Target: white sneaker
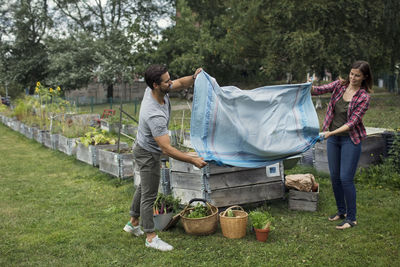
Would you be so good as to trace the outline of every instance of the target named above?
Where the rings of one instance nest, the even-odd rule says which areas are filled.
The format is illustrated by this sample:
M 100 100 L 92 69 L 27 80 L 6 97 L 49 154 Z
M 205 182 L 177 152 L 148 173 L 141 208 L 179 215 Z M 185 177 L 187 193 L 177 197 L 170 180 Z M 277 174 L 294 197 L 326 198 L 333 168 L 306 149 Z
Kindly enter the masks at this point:
M 130 223 L 132 222 L 128 222 L 123 229 L 123 230 L 136 236 L 140 236 L 144 234 L 144 233 L 141 229 L 139 225 L 138 226 L 134 226 Z
M 152 240 L 152 242 L 148 242 L 147 238 L 145 243 L 146 247 L 148 247 L 156 249 L 163 251 L 168 251 L 173 250 L 173 247 L 167 243 L 163 241 L 156 235 Z

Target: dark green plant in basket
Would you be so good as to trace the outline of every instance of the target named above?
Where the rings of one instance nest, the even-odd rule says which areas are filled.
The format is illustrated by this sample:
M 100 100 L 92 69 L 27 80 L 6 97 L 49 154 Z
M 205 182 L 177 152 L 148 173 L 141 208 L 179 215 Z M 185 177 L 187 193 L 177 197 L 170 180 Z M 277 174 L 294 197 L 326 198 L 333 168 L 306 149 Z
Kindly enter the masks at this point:
M 197 203 L 197 205 L 190 209 L 188 214 L 183 215 L 188 218 L 200 218 L 205 217 L 209 215 L 211 215 L 211 209 L 207 206 L 205 206 L 199 203 Z
M 153 211 L 154 215 L 156 215 L 168 213 L 177 213 L 179 210 L 180 200 L 179 198 L 175 198 L 171 195 L 167 195 L 160 193 L 158 193 L 158 195 L 154 204 Z

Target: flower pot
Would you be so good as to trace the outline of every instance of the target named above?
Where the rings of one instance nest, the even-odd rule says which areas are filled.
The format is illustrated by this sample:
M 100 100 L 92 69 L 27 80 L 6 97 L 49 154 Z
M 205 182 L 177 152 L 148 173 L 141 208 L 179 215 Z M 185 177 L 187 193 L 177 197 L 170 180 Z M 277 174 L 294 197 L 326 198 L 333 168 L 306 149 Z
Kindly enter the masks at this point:
M 173 213 L 165 213 L 163 214 L 153 215 L 154 226 L 155 228 L 156 229 L 161 231 L 164 230 L 167 225 L 168 225 L 171 220 L 173 216 Z
M 256 239 L 261 242 L 266 242 L 266 240 L 267 240 L 270 229 L 271 228 L 263 229 L 255 229 L 257 228 L 254 229 L 256 234 Z

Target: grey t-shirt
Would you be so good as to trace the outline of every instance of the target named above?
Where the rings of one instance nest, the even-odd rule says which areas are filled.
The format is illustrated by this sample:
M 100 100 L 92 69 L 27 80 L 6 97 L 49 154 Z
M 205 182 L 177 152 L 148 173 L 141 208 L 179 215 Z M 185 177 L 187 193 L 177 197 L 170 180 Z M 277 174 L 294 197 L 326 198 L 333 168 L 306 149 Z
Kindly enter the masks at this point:
M 144 94 L 140 109 L 138 130 L 136 142 L 144 149 L 150 151 L 150 152 L 161 153 L 161 149 L 153 138 L 168 134 L 168 127 L 171 109 L 170 102 L 168 94 L 163 98 L 165 103 L 161 105 L 153 98 L 151 89 L 147 87 Z

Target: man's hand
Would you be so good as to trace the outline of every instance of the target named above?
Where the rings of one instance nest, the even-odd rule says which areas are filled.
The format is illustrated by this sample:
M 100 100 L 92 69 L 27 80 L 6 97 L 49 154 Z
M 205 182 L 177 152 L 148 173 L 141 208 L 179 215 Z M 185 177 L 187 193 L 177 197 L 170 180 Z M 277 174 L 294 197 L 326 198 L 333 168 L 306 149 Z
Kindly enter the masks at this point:
M 192 160 L 191 164 L 195 165 L 198 168 L 202 168 L 206 166 L 207 164 L 204 160 L 204 158 L 200 157 L 193 157 Z
M 200 68 L 197 68 L 199 69 L 196 69 L 195 73 L 193 75 L 193 79 L 196 79 L 197 75 L 204 69 Z

